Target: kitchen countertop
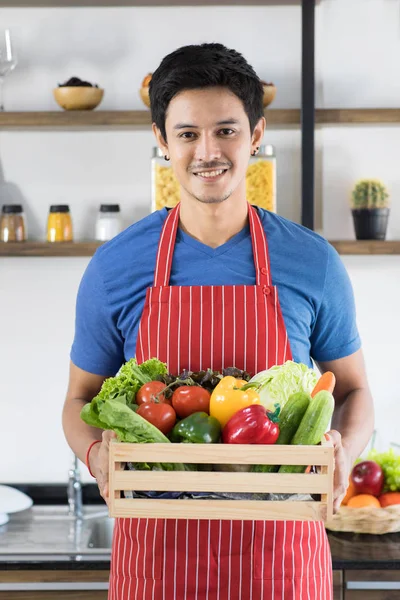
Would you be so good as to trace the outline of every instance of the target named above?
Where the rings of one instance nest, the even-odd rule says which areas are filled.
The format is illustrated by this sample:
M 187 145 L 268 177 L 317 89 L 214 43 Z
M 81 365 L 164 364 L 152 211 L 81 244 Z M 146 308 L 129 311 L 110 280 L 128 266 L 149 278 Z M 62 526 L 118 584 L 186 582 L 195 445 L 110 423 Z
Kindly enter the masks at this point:
M 31 509 L 10 515 L 10 522 L 0 527 L 0 570 L 10 570 L 23 569 L 27 570 L 48 569 L 108 570 L 110 565 L 110 548 L 113 520 L 109 519 L 104 502 L 99 495 L 96 486 L 88 485 L 84 495 L 92 504 L 85 506 L 85 519 L 81 522 L 68 515 L 68 506 L 66 505 L 65 486 L 30 487 L 14 485 L 30 495 L 35 503 Z M 373 535 L 332 532 L 328 532 L 334 570 L 345 570 L 371 569 L 378 570 L 400 570 L 400 533 Z M 99 524 L 106 529 L 94 545 L 90 545 L 94 530 Z M 48 491 L 43 496 L 43 490 Z M 50 505 L 45 502 L 50 499 Z

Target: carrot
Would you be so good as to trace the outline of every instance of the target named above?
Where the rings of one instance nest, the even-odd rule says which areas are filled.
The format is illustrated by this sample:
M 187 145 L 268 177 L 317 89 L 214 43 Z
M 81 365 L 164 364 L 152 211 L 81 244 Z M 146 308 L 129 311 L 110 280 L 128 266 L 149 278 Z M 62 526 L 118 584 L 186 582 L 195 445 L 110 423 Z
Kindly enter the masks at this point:
M 334 387 L 335 387 L 336 379 L 334 373 L 328 371 L 324 373 L 320 377 L 311 393 L 311 397 L 313 397 L 319 392 L 323 390 L 328 392 L 333 393 Z

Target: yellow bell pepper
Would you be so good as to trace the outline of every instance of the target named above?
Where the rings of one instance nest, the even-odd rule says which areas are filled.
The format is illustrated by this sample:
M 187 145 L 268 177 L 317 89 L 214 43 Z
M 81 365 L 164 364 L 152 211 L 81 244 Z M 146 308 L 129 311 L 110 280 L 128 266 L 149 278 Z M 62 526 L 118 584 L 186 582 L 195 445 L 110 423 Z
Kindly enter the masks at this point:
M 248 384 L 246 381 L 238 379 L 232 376 L 225 376 L 214 389 L 211 395 L 210 402 L 210 415 L 216 418 L 220 423 L 223 428 L 233 415 L 240 410 L 254 404 L 260 404 L 260 398 L 258 393 L 253 389 L 240 389 Z

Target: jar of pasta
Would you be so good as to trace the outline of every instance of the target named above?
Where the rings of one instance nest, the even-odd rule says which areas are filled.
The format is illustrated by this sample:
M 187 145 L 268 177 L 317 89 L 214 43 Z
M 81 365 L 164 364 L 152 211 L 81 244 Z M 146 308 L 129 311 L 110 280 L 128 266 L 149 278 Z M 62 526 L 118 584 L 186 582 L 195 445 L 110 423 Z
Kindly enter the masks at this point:
M 154 211 L 159 210 L 165 207 L 174 207 L 180 200 L 180 190 L 179 185 L 172 168 L 169 162 L 165 160 L 163 155 L 158 147 L 154 147 L 151 161 L 152 175 L 152 201 L 151 210 Z
M 47 228 L 47 242 L 73 242 L 72 223 L 69 206 L 67 205 L 51 205 L 48 217 Z
M 250 160 L 246 175 L 246 193 L 247 199 L 250 204 L 259 206 L 272 212 L 276 212 L 276 159 L 274 146 L 270 145 L 261 145 L 258 154 L 250 157 Z

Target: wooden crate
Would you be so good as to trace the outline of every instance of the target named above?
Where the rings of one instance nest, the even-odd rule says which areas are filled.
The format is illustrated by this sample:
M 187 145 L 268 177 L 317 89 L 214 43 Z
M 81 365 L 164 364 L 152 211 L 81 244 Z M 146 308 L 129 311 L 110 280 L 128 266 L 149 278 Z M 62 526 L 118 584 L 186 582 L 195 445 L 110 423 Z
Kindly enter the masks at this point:
M 110 447 L 110 517 L 133 517 L 199 519 L 280 520 L 326 521 L 332 518 L 334 457 L 332 443 L 323 440 L 320 446 L 200 444 L 138 444 L 111 442 Z M 158 462 L 206 464 L 244 464 L 313 465 L 321 468 L 317 474 L 297 474 L 238 472 L 162 471 L 132 471 L 122 470 L 122 462 Z M 121 492 L 130 490 L 143 491 L 227 492 L 305 494 L 320 494 L 320 501 L 277 501 L 222 499 L 154 499 L 124 498 Z

